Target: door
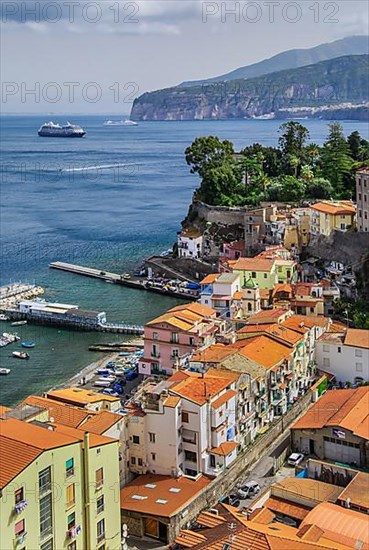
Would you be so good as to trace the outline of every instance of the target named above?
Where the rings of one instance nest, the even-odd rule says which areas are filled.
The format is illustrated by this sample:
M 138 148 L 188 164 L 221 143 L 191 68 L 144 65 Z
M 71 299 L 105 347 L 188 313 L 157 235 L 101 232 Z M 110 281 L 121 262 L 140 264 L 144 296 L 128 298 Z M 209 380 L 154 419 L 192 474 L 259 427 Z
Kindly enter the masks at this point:
M 345 463 L 355 463 L 359 466 L 361 464 L 360 457 L 360 448 L 352 447 L 341 441 L 337 440 L 335 442 L 329 441 L 324 441 L 324 454 L 327 459 L 334 461 Z
M 145 535 L 156 538 L 159 538 L 159 530 L 158 521 L 154 519 L 145 517 L 144 520 L 144 531 Z
M 161 522 L 159 522 L 159 538 L 161 542 L 167 543 L 167 525 Z

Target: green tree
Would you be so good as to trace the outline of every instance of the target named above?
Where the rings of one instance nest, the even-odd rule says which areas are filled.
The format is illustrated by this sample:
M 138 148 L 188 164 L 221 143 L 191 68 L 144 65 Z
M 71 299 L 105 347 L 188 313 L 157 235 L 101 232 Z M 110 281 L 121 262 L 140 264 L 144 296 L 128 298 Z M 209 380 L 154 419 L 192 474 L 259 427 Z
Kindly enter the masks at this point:
M 353 164 L 353 160 L 350 156 L 350 149 L 344 136 L 341 124 L 334 122 L 329 124 L 329 134 L 322 149 L 321 160 L 321 167 L 322 175 L 332 183 L 335 195 L 339 198 L 346 197 L 348 191 L 352 192 L 352 183 L 349 182 L 350 176 L 350 171 Z
M 301 178 L 306 184 L 310 182 L 314 179 L 314 174 L 313 170 L 311 166 L 305 164 L 305 165 L 302 166 L 301 171 Z
M 276 179 L 271 182 L 267 189 L 266 193 L 268 199 L 274 201 L 289 202 L 296 203 L 302 200 L 305 195 L 305 185 L 303 181 L 292 176 L 287 175 Z
M 359 157 L 360 153 L 361 143 L 362 140 L 359 132 L 358 131 L 354 131 L 348 136 L 347 141 L 350 151 L 351 157 L 356 161 L 360 160 Z
M 326 179 L 317 177 L 308 182 L 306 186 L 306 197 L 316 199 L 332 199 L 334 191 L 332 186 L 330 182 Z
M 203 178 L 205 177 L 210 169 L 221 166 L 225 163 L 234 164 L 234 151 L 233 144 L 227 140 L 221 141 L 218 137 L 210 136 L 205 137 L 200 137 L 195 139 L 191 146 L 187 147 L 185 151 L 185 156 L 187 164 L 191 167 L 191 173 L 198 173 Z
M 304 155 L 306 143 L 309 137 L 309 130 L 298 122 L 294 121 L 289 121 L 282 124 L 279 130 L 282 134 L 279 138 L 278 143 L 283 157 L 285 170 L 297 176 L 298 174 L 298 168 L 302 161 Z

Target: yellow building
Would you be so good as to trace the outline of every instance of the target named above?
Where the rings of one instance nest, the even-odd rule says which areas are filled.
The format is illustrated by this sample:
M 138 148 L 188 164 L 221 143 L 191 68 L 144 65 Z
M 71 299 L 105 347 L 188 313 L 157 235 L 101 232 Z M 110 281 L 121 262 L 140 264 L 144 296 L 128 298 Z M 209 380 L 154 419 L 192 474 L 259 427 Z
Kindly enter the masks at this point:
M 329 236 L 334 231 L 346 231 L 354 225 L 356 213 L 356 206 L 350 201 L 322 201 L 315 204 L 310 207 L 310 233 L 313 235 L 322 235 Z
M 241 284 L 247 281 L 251 278 L 258 285 L 259 289 L 272 289 L 278 282 L 278 272 L 275 258 L 265 258 L 255 257 L 251 258 L 247 257 L 248 258 L 240 258 L 235 261 L 229 261 L 228 264 L 231 271 L 240 275 Z
M 6 550 L 114 550 L 120 548 L 120 526 L 118 444 L 116 440 L 95 434 L 84 433 L 80 430 L 36 420 L 37 424 L 11 418 L 12 411 L 5 411 L 0 420 L 0 513 L 1 519 L 0 548 Z

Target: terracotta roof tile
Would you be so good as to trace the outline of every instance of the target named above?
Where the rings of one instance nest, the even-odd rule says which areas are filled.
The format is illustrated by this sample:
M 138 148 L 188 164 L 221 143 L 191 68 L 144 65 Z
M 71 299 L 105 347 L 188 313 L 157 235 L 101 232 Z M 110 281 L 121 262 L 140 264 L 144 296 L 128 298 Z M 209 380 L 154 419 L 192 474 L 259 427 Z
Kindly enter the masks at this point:
M 82 388 L 70 387 L 71 388 L 66 388 L 47 392 L 47 397 L 55 400 L 73 404 L 80 405 L 84 406 L 91 403 L 95 403 L 103 401 L 112 402 L 120 401 L 120 397 L 114 397 L 96 392 L 92 390 L 87 390 Z
M 276 341 L 272 338 L 268 336 L 261 335 L 237 341 L 233 346 L 236 344 L 239 349 L 239 353 L 244 356 L 269 369 L 279 364 L 284 360 L 289 359 L 291 355 L 291 348 Z
M 351 205 L 347 203 L 346 204 L 330 201 L 332 202 L 319 202 L 311 206 L 312 209 L 321 212 L 335 215 L 342 214 L 355 214 L 357 208 L 353 204 Z
M 214 454 L 223 456 L 227 456 L 238 447 L 238 443 L 234 441 L 228 441 L 222 443 L 217 447 L 209 449 L 212 454 Z
M 105 411 L 100 411 L 83 422 L 78 426 L 79 429 L 97 434 L 103 434 L 119 422 L 123 420 L 123 416 L 109 411 L 103 410 Z
M 268 508 L 272 511 L 300 520 L 304 519 L 309 512 L 311 508 L 295 503 L 288 500 L 273 496 L 270 496 L 264 504 L 264 506 Z
M 211 402 L 211 407 L 215 409 L 220 407 L 228 401 L 233 398 L 237 395 L 237 392 L 233 390 L 228 390 L 215 400 L 216 401 Z
M 213 274 L 208 274 L 205 278 L 200 281 L 200 285 L 212 284 L 212 283 L 216 281 L 216 280 L 220 275 L 220 273 L 211 273 Z
M 192 548 L 202 542 L 206 541 L 206 537 L 200 533 L 194 531 L 188 530 L 181 530 L 174 542 L 182 548 Z
M 324 531 L 324 537 L 338 543 L 345 544 L 354 549 L 358 539 L 364 544 L 360 547 L 364 550 L 368 550 L 369 546 L 369 538 L 368 519 L 364 514 L 329 503 L 321 503 L 311 510 L 304 520 L 301 526 L 310 525 L 315 525 Z
M 55 429 L 54 433 L 61 434 L 72 437 L 81 442 L 82 442 L 82 448 L 84 445 L 84 436 L 87 431 L 82 428 L 78 429 L 67 426 L 60 424 L 55 423 L 51 424 Z M 118 440 L 113 438 L 104 436 L 93 432 L 89 433 L 89 445 L 91 448 L 103 446 L 104 445 L 118 442 Z
M 220 378 L 206 377 L 202 378 L 188 378 L 170 388 L 171 392 L 196 403 L 202 405 L 209 401 L 228 386 L 230 382 L 229 378 Z
M 211 480 L 202 474 L 196 481 L 185 477 L 174 478 L 170 476 L 163 476 L 151 474 L 139 476 L 124 487 L 120 493 L 121 509 L 152 516 L 171 517 L 179 511 L 191 501 L 202 491 L 208 486 Z
M 174 396 L 170 396 L 168 397 L 167 397 L 163 404 L 165 407 L 174 408 L 181 402 L 181 398 L 179 397 Z
M 256 258 L 239 258 L 238 260 L 228 263 L 233 271 L 252 271 L 271 272 L 272 268 L 273 268 L 275 263 L 275 259 L 269 259 L 254 257 Z
M 0 434 L 9 439 L 23 442 L 41 450 L 46 450 L 60 447 L 76 443 L 76 438 L 68 435 L 56 433 L 55 431 L 48 429 L 48 424 L 43 427 L 11 418 L 4 420 L 0 420 Z
M 338 497 L 338 500 L 345 503 L 347 499 L 350 499 L 350 504 L 358 506 L 365 508 L 369 510 L 369 473 L 359 472 L 355 476 L 352 480 L 342 491 Z
M 84 421 L 95 414 L 95 412 L 73 406 L 68 404 L 37 396 L 28 396 L 22 403 L 38 406 L 49 411 L 49 419 L 53 418 L 55 422 L 76 428 Z
M 42 454 L 43 450 L 32 446 L 22 441 L 11 439 L 0 434 L 0 489 L 2 489 L 31 464 L 36 458 Z
M 346 334 L 344 342 L 345 345 L 361 348 L 369 349 L 369 330 L 357 329 L 348 328 Z

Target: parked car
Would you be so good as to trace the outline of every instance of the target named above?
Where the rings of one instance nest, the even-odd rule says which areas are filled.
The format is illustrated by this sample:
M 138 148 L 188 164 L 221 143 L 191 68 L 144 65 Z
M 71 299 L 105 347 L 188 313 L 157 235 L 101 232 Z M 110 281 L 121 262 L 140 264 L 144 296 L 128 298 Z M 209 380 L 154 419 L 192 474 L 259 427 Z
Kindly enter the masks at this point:
M 255 495 L 260 492 L 260 487 L 258 483 L 254 481 L 250 481 L 241 487 L 240 489 L 246 496 L 242 498 L 249 498 L 254 495 Z
M 108 395 L 114 397 L 119 397 L 119 394 L 115 391 L 113 389 L 107 388 L 102 391 L 103 394 Z
M 287 461 L 287 463 L 291 466 L 296 466 L 304 459 L 304 455 L 301 453 L 292 453 L 289 457 Z
M 225 497 L 220 501 L 222 502 L 229 505 L 236 507 L 239 507 L 240 505 L 240 501 L 239 497 L 235 494 L 231 494 L 231 495 Z
M 138 373 L 135 371 L 132 370 L 126 373 L 126 380 L 129 381 L 133 380 L 134 379 L 138 376 Z

